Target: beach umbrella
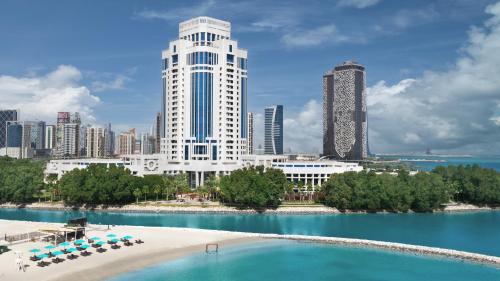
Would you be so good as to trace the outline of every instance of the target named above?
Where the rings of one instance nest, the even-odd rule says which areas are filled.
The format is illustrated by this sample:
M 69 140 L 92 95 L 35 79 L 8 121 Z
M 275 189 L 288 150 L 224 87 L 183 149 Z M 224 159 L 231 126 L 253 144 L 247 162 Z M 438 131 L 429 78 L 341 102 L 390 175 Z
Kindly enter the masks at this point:
M 48 258 L 48 255 L 46 254 L 42 254 L 37 256 L 36 257 L 40 259 Z
M 40 249 L 35 248 L 28 251 L 32 253 L 37 253 L 41 251 Z
M 63 247 L 64 247 L 70 246 L 70 243 L 68 242 L 61 242 L 63 243 L 59 243 L 58 246 Z
M 133 238 L 133 236 L 127 235 L 122 238 L 128 240 L 129 240 Z
M 63 252 L 61 251 L 55 251 L 52 253 L 54 256 L 58 256 L 63 254 Z
M 87 244 L 83 244 L 85 245 L 81 245 L 80 248 L 84 249 L 84 250 L 88 248 L 90 246 Z
M 99 237 L 92 237 L 89 239 L 96 241 L 101 240 L 101 238 Z
M 85 240 L 81 239 L 79 239 L 75 241 L 74 242 L 75 245 L 79 245 L 85 243 Z
M 103 241 L 99 241 L 94 244 L 101 246 L 106 243 Z
M 73 248 L 68 248 L 66 251 L 70 253 L 75 252 L 73 251 L 77 251 L 77 249 L 72 247 Z
M 56 246 L 52 245 L 48 245 L 44 247 L 45 249 L 50 250 L 56 248 Z
M 114 238 L 110 240 L 112 243 L 116 243 L 120 241 L 119 240 L 115 238 Z
M 118 236 L 115 234 L 109 234 L 107 235 L 106 236 L 106 237 L 111 238 Z

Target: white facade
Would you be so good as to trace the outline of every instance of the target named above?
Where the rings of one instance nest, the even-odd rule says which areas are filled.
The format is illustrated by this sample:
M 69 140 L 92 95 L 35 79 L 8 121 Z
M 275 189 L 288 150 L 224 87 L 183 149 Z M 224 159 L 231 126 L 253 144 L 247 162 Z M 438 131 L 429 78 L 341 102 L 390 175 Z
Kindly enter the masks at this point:
M 289 181 L 296 183 L 301 182 L 305 185 L 311 184 L 314 187 L 319 186 L 328 180 L 332 174 L 348 172 L 359 172 L 363 170 L 363 167 L 356 163 L 342 162 L 336 161 L 324 160 L 322 161 L 301 161 L 299 162 L 293 161 L 282 163 L 273 163 L 271 167 L 283 170 L 284 173 Z
M 247 153 L 247 113 L 246 109 L 247 97 L 247 69 L 247 51 L 239 48 L 237 41 L 231 39 L 231 24 L 227 22 L 207 17 L 199 17 L 180 23 L 179 28 L 179 39 L 169 42 L 169 48 L 162 52 L 163 66 L 162 74 L 163 92 L 162 117 L 165 137 L 162 141 L 162 153 L 166 154 L 169 161 L 205 161 L 207 167 L 224 163 L 236 164 L 240 157 Z
M 105 157 L 106 128 L 100 127 L 86 127 L 86 137 L 85 146 L 86 156 L 90 158 L 96 158 Z
M 248 132 L 247 141 L 247 154 L 252 155 L 254 152 L 254 124 L 254 116 L 252 112 L 248 112 L 247 123 Z
M 114 164 L 118 166 L 122 166 L 130 170 L 132 174 L 137 176 L 152 175 L 173 175 L 182 172 L 189 173 L 191 186 L 203 186 L 206 174 L 213 174 L 219 176 L 228 175 L 234 170 L 254 166 L 263 166 L 266 168 L 274 168 L 283 170 L 288 180 L 297 183 L 301 181 L 306 185 L 310 184 L 314 187 L 319 186 L 327 180 L 332 174 L 352 171 L 357 172 L 362 171 L 364 168 L 356 163 L 350 163 L 326 160 L 320 161 L 289 161 L 287 156 L 283 155 L 244 155 L 241 160 L 234 164 L 230 163 L 214 162 L 211 166 L 202 161 L 186 161 L 181 162 L 169 160 L 165 154 L 157 154 L 145 155 L 133 154 L 131 155 L 124 155 L 118 159 L 69 159 L 53 160 L 48 163 L 44 174 L 55 174 L 59 177 L 68 172 L 76 168 L 81 169 L 87 168 L 89 164 Z

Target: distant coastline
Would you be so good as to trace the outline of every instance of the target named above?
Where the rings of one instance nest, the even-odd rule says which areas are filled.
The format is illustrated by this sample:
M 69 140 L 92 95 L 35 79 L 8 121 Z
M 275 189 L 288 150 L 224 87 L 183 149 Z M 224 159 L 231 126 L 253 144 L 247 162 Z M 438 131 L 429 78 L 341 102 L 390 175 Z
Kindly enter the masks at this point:
M 262 212 L 251 209 L 236 209 L 238 208 L 219 205 L 211 206 L 196 206 L 190 205 L 186 206 L 178 205 L 180 206 L 144 205 L 135 205 L 135 204 L 119 206 L 94 206 L 90 207 L 78 206 L 66 206 L 61 203 L 36 203 L 19 205 L 15 204 L 6 203 L 0 204 L 0 208 L 10 208 L 35 210 L 86 211 L 111 212 L 150 213 L 188 213 L 211 214 L 256 214 L 260 213 L 267 214 L 280 214 L 284 215 L 291 214 L 355 214 L 384 213 L 395 213 L 382 210 L 378 212 L 356 211 L 346 211 L 342 212 L 335 208 L 319 205 L 289 205 L 281 206 L 276 209 L 268 209 Z M 479 206 L 468 204 L 449 204 L 443 208 L 434 210 L 434 213 L 452 213 L 465 212 L 488 211 L 496 211 L 500 210 L 498 207 Z M 407 213 L 415 213 L 411 211 Z

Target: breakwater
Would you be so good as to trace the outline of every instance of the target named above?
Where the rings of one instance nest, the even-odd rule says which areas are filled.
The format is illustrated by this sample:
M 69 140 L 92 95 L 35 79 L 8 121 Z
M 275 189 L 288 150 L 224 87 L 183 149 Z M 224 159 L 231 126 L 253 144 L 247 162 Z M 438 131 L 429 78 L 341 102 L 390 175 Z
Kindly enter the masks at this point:
M 500 257 L 462 251 L 433 247 L 415 245 L 362 239 L 357 239 L 332 237 L 297 235 L 262 234 L 252 234 L 258 237 L 266 239 L 283 239 L 307 242 L 324 243 L 349 246 L 381 249 L 415 254 L 448 258 L 461 260 L 469 262 L 493 265 L 500 267 Z

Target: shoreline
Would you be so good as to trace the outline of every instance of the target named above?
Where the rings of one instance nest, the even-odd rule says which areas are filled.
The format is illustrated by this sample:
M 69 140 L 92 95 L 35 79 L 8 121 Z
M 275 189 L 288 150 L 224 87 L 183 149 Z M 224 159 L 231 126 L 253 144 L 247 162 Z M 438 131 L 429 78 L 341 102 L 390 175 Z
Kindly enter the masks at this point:
M 181 206 L 153 206 L 155 205 L 140 206 L 135 204 L 120 206 L 98 206 L 90 208 L 65 206 L 60 203 L 53 204 L 47 203 L 37 203 L 16 205 L 16 204 L 5 203 L 0 205 L 0 209 L 18 209 L 64 211 L 83 211 L 106 212 L 137 213 L 194 214 L 265 214 L 288 215 L 297 215 L 346 214 L 406 214 L 401 212 L 377 211 L 379 212 L 357 211 L 346 211 L 342 212 L 335 208 L 320 205 L 316 206 L 304 206 L 300 205 L 292 206 L 288 205 L 279 207 L 276 209 L 268 209 L 263 212 L 259 212 L 253 209 L 238 209 L 234 207 L 222 206 Z M 449 205 L 441 209 L 434 210 L 432 213 L 462 213 L 482 211 L 500 211 L 500 207 L 484 207 L 468 204 L 457 204 L 455 205 Z M 406 213 L 417 213 L 412 211 Z
M 94 253 L 91 257 L 81 257 L 75 261 L 66 261 L 63 266 L 54 264 L 46 268 L 37 268 L 33 262 L 27 262 L 30 266 L 25 273 L 15 271 L 12 254 L 0 254 L 0 280 L 11 280 L 15 281 L 28 280 L 55 281 L 77 278 L 81 281 L 88 281 L 103 280 L 166 262 L 196 254 L 204 253 L 206 243 L 218 243 L 220 247 L 229 247 L 252 243 L 257 243 L 274 240 L 288 240 L 300 242 L 322 243 L 357 248 L 375 249 L 397 253 L 410 254 L 427 257 L 437 257 L 447 259 L 491 266 L 500 268 L 500 257 L 482 254 L 449 249 L 400 243 L 361 239 L 317 236 L 252 233 L 169 227 L 117 226 L 108 230 L 98 225 L 90 225 L 88 231 L 90 235 L 103 236 L 110 231 L 120 235 L 131 234 L 135 237 L 144 239 L 145 244 L 126 247 L 120 250 L 110 250 L 103 254 Z M 18 230 L 33 229 L 49 226 L 59 226 L 63 224 L 4 220 L 0 220 L 0 226 Z M 29 249 L 36 247 L 41 247 L 47 243 L 28 242 L 9 246 L 13 251 L 22 251 L 27 259 Z M 69 263 L 73 266 L 64 266 Z

